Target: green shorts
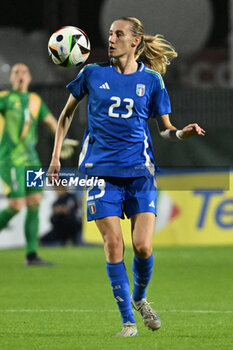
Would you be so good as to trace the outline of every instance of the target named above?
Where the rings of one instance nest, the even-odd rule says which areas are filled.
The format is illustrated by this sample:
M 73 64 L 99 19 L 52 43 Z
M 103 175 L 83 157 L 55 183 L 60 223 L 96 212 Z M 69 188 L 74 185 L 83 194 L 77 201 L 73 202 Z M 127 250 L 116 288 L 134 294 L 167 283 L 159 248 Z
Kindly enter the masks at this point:
M 27 168 L 24 166 L 11 166 L 1 165 L 0 168 L 0 175 L 3 185 L 5 195 L 9 198 L 14 198 L 25 197 L 30 194 L 35 193 L 42 192 L 42 188 L 38 187 L 33 187 L 27 188 L 26 185 L 26 172 Z M 38 168 L 41 166 L 37 167 Z

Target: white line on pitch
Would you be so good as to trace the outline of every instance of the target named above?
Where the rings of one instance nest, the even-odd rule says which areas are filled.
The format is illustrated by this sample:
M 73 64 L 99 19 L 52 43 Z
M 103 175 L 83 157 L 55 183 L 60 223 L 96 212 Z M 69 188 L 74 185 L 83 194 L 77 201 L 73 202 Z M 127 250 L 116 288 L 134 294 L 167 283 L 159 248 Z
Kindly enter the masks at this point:
M 118 310 L 101 310 L 81 309 L 4 309 L 0 309 L 0 313 L 90 313 L 94 312 L 97 313 L 118 312 Z M 210 313 L 220 313 L 224 314 L 233 313 L 233 310 L 157 310 L 158 313 Z

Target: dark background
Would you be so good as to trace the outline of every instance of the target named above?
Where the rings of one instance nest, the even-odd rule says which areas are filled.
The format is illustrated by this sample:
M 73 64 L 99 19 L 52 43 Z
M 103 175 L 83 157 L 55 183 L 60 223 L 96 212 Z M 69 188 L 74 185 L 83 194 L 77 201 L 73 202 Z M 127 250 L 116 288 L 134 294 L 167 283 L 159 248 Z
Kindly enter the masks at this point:
M 208 132 L 204 138 L 196 137 L 183 143 L 178 141 L 172 144 L 160 137 L 154 123 L 150 122 L 150 126 L 155 149 L 156 158 L 160 166 L 232 166 L 233 152 L 232 141 L 233 121 L 232 123 L 233 94 L 229 79 L 229 72 L 224 73 L 224 79 L 218 79 L 215 72 L 223 66 L 229 64 L 229 45 L 230 23 L 229 0 L 209 0 L 212 9 L 213 19 L 211 30 L 203 48 L 190 57 L 179 57 L 176 62 L 169 67 L 169 71 L 164 78 L 172 103 L 172 111 L 171 120 L 179 129 L 190 122 L 197 122 Z M 7 68 L 5 61 L 10 66 L 22 58 L 30 67 L 33 77 L 31 88 L 41 95 L 57 118 L 68 96 L 65 85 L 76 76 L 78 70 L 69 70 L 53 65 L 47 54 L 47 41 L 51 34 L 59 28 L 66 25 L 78 26 L 87 33 L 91 41 L 92 51 L 88 62 L 101 61 L 106 59 L 106 44 L 102 36 L 99 23 L 103 0 L 87 1 L 72 0 L 66 1 L 54 0 L 30 1 L 26 0 L 22 1 L 12 0 L 1 4 L 1 14 L 0 32 L 11 29 L 11 38 L 18 33 L 22 32 L 25 39 L 20 48 L 7 37 L 2 36 L 9 43 L 3 43 L 2 54 L 5 60 L 0 65 L 2 78 L 0 84 L 4 88 L 8 86 L 6 74 Z M 87 121 L 85 102 L 78 111 L 70 129 L 69 136 L 81 140 Z M 43 141 L 38 144 L 38 150 L 45 166 L 49 163 L 53 141 L 44 128 L 40 128 L 40 136 Z M 33 62 L 27 61 L 33 53 L 27 52 L 27 40 L 30 40 L 30 47 L 34 46 L 38 53 Z M 194 84 L 191 72 L 203 63 L 208 64 L 202 68 Z M 63 164 L 76 166 L 80 147 L 77 148 L 74 158 Z M 39 42 L 40 35 L 34 33 L 43 33 L 43 38 Z M 38 42 L 41 46 L 37 47 Z
M 25 0 L 21 1 L 13 0 L 1 3 L 1 11 L 2 13 L 0 27 L 4 26 L 18 28 L 22 28 L 24 31 L 29 32 L 38 29 L 46 30 L 47 34 L 52 33 L 61 26 L 68 25 L 78 25 L 85 31 L 91 34 L 93 48 L 104 46 L 99 29 L 99 14 L 103 0 L 87 0 L 83 1 L 73 0 L 66 1 L 60 0 L 47 0 L 35 1 Z M 229 0 L 210 0 L 214 14 L 214 24 L 210 35 L 206 44 L 206 47 L 222 47 L 227 45 L 227 35 L 229 31 Z

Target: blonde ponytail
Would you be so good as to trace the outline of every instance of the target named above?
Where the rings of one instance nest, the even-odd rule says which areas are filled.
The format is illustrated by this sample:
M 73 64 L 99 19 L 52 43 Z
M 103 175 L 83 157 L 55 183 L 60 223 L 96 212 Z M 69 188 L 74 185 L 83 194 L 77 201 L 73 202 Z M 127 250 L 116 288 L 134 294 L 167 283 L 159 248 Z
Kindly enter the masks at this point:
M 170 65 L 172 59 L 178 56 L 177 52 L 175 50 L 169 42 L 165 40 L 162 35 L 158 34 L 154 36 L 144 35 L 142 44 L 136 52 L 136 58 L 140 60 L 148 67 L 158 72 L 163 75 L 166 73 L 167 66 Z
M 167 66 L 170 65 L 172 59 L 178 56 L 177 52 L 175 50 L 171 44 L 167 41 L 166 41 L 162 35 L 158 34 L 154 36 L 144 34 L 144 29 L 142 24 L 137 18 L 131 17 L 123 17 L 119 19 L 127 21 L 132 22 L 132 29 L 133 35 L 141 37 L 141 41 L 137 48 L 135 52 L 135 58 L 140 60 L 149 68 L 158 72 L 163 75 L 166 73 Z

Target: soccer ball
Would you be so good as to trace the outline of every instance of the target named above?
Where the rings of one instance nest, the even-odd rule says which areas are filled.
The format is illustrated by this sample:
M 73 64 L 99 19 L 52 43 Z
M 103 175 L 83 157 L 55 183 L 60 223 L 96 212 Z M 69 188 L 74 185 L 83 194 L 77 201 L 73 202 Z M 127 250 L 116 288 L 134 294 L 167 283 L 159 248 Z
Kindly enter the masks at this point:
M 90 53 L 90 42 L 88 36 L 80 29 L 76 27 L 72 26 L 67 26 L 60 29 L 51 35 L 48 44 L 48 52 L 53 62 L 58 65 L 65 67 L 76 67 L 84 63 L 87 59 Z

